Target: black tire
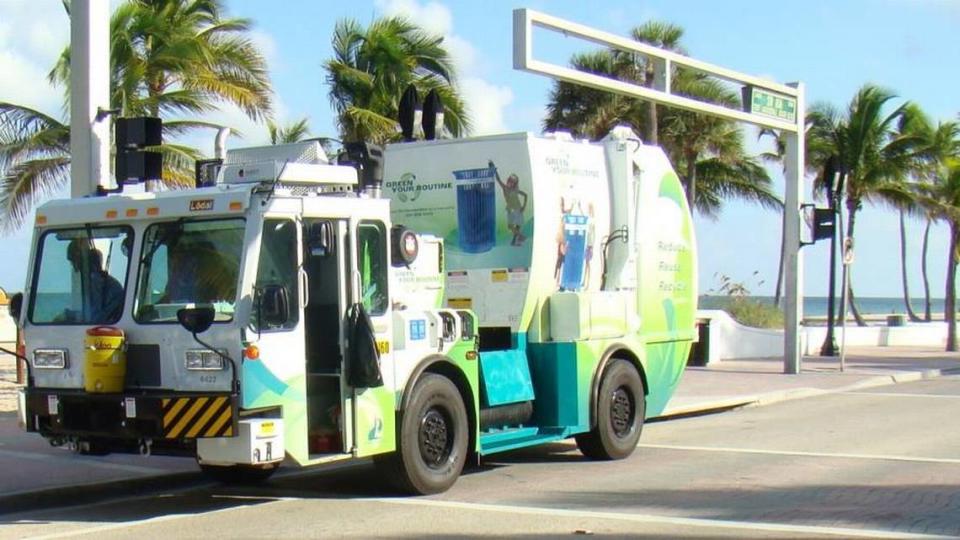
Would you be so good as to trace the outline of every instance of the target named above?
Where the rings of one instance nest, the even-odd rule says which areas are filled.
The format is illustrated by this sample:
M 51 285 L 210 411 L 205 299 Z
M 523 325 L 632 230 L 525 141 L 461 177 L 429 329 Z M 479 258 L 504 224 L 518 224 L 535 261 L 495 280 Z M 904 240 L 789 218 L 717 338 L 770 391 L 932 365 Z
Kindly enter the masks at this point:
M 392 454 L 375 459 L 375 464 L 393 486 L 405 493 L 419 495 L 440 493 L 450 488 L 460 475 L 468 454 L 469 426 L 466 409 L 457 387 L 448 379 L 440 375 L 428 373 L 422 376 L 414 386 L 409 404 L 398 419 L 397 450 Z
M 595 460 L 607 460 L 622 459 L 630 455 L 635 449 L 641 434 L 645 411 L 645 395 L 643 383 L 636 368 L 627 360 L 615 359 L 604 371 L 598 392 L 597 403 L 596 425 L 591 431 L 576 436 L 577 446 L 584 455 Z
M 279 464 L 260 466 L 244 465 L 222 466 L 200 464 L 200 468 L 204 475 L 215 481 L 226 484 L 236 484 L 243 485 L 258 484 L 263 482 L 270 478 L 279 468 Z

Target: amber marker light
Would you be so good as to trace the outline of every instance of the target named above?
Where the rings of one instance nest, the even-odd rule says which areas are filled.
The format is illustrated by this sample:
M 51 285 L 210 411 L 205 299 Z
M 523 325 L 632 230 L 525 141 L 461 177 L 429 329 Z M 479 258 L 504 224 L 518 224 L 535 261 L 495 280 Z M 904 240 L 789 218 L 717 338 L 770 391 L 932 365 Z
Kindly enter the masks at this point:
M 468 360 L 476 360 L 478 357 L 477 351 L 466 351 L 465 358 Z
M 157 207 L 148 207 L 146 211 L 147 215 L 150 216 L 157 216 L 159 213 L 159 208 Z
M 229 210 L 233 211 L 237 211 L 241 210 L 243 205 L 242 202 L 238 201 L 233 201 L 229 203 Z
M 252 360 L 258 360 L 260 356 L 260 351 L 258 346 L 254 344 L 251 344 L 244 348 L 244 355 L 247 359 Z
M 129 218 L 135 217 L 139 214 L 137 209 L 134 209 L 130 208 L 132 209 L 127 209 L 125 212 L 125 216 Z
M 108 219 L 113 219 L 117 218 L 118 214 L 118 210 L 107 210 L 104 216 Z
M 42 215 L 37 215 L 36 218 L 36 224 L 39 225 L 44 225 L 48 222 L 46 216 Z

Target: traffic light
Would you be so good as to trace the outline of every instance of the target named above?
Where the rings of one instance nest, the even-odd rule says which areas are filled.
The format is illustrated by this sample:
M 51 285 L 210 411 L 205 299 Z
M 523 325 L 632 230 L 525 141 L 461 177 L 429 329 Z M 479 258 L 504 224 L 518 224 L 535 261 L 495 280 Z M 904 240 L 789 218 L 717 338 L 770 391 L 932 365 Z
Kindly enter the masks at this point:
M 118 118 L 115 123 L 116 158 L 115 165 L 115 174 L 118 185 L 141 183 L 147 180 L 160 180 L 162 176 L 162 155 L 157 151 L 144 150 L 148 147 L 162 145 L 162 122 L 160 118 L 148 117 L 138 117 L 136 118 Z

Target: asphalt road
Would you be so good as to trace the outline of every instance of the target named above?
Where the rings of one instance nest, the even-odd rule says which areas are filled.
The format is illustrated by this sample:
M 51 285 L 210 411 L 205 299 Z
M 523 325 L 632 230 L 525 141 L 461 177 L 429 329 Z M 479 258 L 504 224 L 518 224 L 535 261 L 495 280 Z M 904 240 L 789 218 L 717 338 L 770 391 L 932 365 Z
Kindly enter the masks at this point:
M 310 474 L 284 475 L 259 488 L 231 488 L 209 485 L 134 499 L 0 516 L 0 539 L 32 537 L 160 538 L 369 537 L 418 538 L 426 536 L 539 538 L 590 535 L 597 537 L 773 538 L 936 535 L 960 538 L 960 377 L 949 377 L 855 392 L 836 394 L 713 415 L 646 425 L 639 449 L 627 461 L 602 463 L 585 461 L 572 444 L 558 444 L 495 456 L 467 472 L 447 494 L 422 498 L 395 498 L 381 491 L 372 467 L 358 466 Z

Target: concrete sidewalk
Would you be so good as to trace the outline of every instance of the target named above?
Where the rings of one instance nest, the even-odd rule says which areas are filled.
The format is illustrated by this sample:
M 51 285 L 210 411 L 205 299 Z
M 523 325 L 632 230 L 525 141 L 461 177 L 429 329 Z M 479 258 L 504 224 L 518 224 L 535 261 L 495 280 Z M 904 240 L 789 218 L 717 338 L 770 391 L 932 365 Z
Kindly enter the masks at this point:
M 927 348 L 853 348 L 847 358 L 846 370 L 840 373 L 838 358 L 804 358 L 802 374 L 784 376 L 782 358 L 722 362 L 708 367 L 687 368 L 662 420 L 743 406 L 758 406 L 786 400 L 936 377 L 948 373 L 960 373 L 960 354 L 950 354 Z M 94 499 L 149 490 L 185 486 L 203 481 L 193 460 L 186 458 L 154 457 L 147 459 L 132 455 L 79 456 L 63 448 L 51 448 L 39 435 L 23 433 L 17 425 L 15 412 L 0 412 L 0 514 L 56 504 L 67 504 L 72 500 L 87 502 Z
M 803 357 L 801 374 L 785 376 L 783 358 L 771 358 L 725 361 L 706 367 L 687 367 L 678 388 L 661 418 L 692 415 L 741 406 L 762 405 L 788 400 L 937 377 L 949 373 L 960 373 L 960 353 L 946 353 L 938 349 L 919 347 L 857 347 L 848 349 L 844 371 L 840 371 L 839 357 Z

